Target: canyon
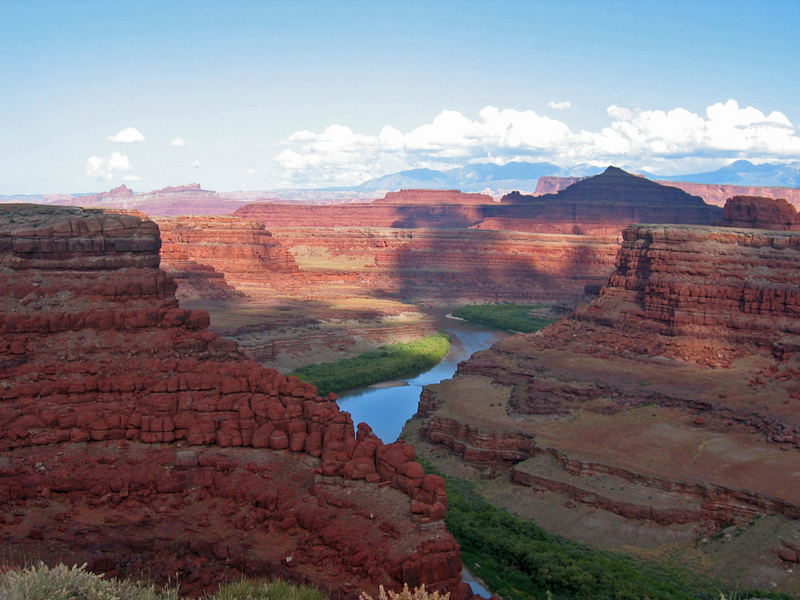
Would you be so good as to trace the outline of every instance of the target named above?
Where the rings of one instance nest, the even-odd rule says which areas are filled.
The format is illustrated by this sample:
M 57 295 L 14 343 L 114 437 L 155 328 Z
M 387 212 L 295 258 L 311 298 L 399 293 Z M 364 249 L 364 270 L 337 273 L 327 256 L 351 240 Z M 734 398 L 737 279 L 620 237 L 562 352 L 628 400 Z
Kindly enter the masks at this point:
M 611 276 L 597 298 L 539 333 L 509 337 L 461 364 L 454 379 L 423 389 L 418 414 L 404 432 L 421 454 L 449 473 L 483 479 L 483 494 L 494 503 L 534 519 L 546 529 L 595 545 L 659 558 L 678 554 L 718 577 L 752 587 L 800 592 L 800 577 L 796 571 L 800 545 L 800 410 L 800 291 L 795 280 L 800 264 L 800 234 L 794 232 L 683 225 L 632 225 L 626 228 Z
M 459 549 L 443 522 L 447 501 L 442 478 L 424 473 L 409 443 L 383 444 L 363 422 L 356 427 L 331 396 L 320 397 L 313 386 L 261 366 L 241 352 L 235 343 L 208 331 L 209 313 L 181 307 L 175 297 L 176 281 L 159 267 L 161 243 L 157 224 L 133 215 L 63 207 L 9 205 L 0 210 L 0 278 L 5 292 L 0 301 L 0 529 L 5 562 L 37 560 L 86 563 L 91 570 L 133 578 L 145 576 L 158 583 L 179 581 L 182 593 L 197 594 L 242 575 L 279 577 L 310 582 L 342 598 L 355 598 L 362 589 L 375 593 L 378 583 L 397 589 L 403 582 L 451 592 L 457 599 L 470 597 L 469 587 L 461 582 Z M 252 228 L 250 250 L 269 247 L 262 229 Z
M 600 546 L 662 559 L 678 552 L 718 577 L 752 586 L 800 592 L 796 565 L 800 560 L 800 506 L 797 453 L 800 449 L 800 293 L 795 282 L 800 253 L 796 211 L 788 201 L 736 196 L 722 210 L 671 185 L 663 186 L 612 167 L 555 194 L 490 196 L 447 190 L 402 190 L 371 202 L 309 206 L 290 202 L 246 204 L 230 215 L 174 216 L 194 205 L 174 201 L 195 196 L 209 207 L 220 198 L 193 185 L 166 189 L 150 221 L 141 203 L 121 211 L 2 205 L 0 278 L 7 289 L 1 309 L 0 458 L 0 539 L 23 555 L 66 558 L 113 575 L 149 574 L 162 582 L 176 572 L 190 594 L 247 572 L 306 580 L 349 598 L 380 583 L 421 582 L 466 598 L 457 545 L 442 524 L 446 502 L 441 478 L 425 475 L 413 459 L 420 454 L 447 474 L 475 478 L 487 498 L 560 534 Z M 484 302 L 546 302 L 566 318 L 536 334 L 513 336 L 461 364 L 454 379 L 425 388 L 405 443 L 385 444 L 312 387 L 282 374 L 309 363 L 329 361 L 437 332 L 437 320 L 425 308 Z M 96 199 L 100 205 L 137 198 L 126 187 Z

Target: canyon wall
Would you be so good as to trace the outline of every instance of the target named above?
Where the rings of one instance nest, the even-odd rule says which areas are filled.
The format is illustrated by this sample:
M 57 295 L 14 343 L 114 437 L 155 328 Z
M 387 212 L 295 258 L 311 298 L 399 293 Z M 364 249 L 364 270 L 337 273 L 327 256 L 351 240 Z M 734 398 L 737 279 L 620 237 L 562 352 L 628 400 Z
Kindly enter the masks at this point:
M 0 301 L 0 530 L 7 559 L 85 562 L 94 570 L 120 576 L 147 576 L 158 582 L 179 581 L 183 593 L 196 594 L 244 574 L 308 581 L 344 598 L 355 598 L 362 588 L 374 592 L 379 583 L 397 588 L 405 581 L 468 596 L 468 588 L 460 581 L 459 548 L 443 525 L 446 500 L 442 478 L 423 474 L 410 444 L 383 444 L 364 423 L 355 428 L 348 414 L 339 411 L 333 397 L 319 397 L 312 386 L 262 367 L 207 329 L 208 313 L 180 308 L 175 298 L 176 281 L 159 268 L 159 232 L 154 222 L 99 211 L 11 204 L 0 211 L 0 277 L 5 293 Z M 250 230 L 256 240 L 261 229 Z
M 649 552 L 674 546 L 703 556 L 714 574 L 756 586 L 775 584 L 790 592 L 800 590 L 800 579 L 790 570 L 795 559 L 786 552 L 800 532 L 800 290 L 795 277 L 800 267 L 800 233 L 673 225 L 634 225 L 625 229 L 614 271 L 597 299 L 539 333 L 510 337 L 461 364 L 454 379 L 424 388 L 417 417 L 406 433 L 422 453 L 445 449 L 498 483 L 493 498 L 505 506 L 529 512 L 545 528 L 607 548 L 640 548 Z M 706 537 L 733 526 L 748 539 L 735 558 Z M 766 535 L 759 514 L 784 524 Z M 513 491 L 496 491 L 508 484 Z
M 800 210 L 800 189 L 796 188 L 757 186 L 747 186 L 724 184 L 707 184 L 677 181 L 654 180 L 657 184 L 678 188 L 689 194 L 701 197 L 708 204 L 722 207 L 729 198 L 736 196 L 754 196 L 785 199 L 796 208 Z M 539 178 L 534 195 L 555 194 L 586 178 L 582 177 L 569 177 L 548 176 Z
M 747 196 L 735 196 L 727 200 L 724 207 L 724 218 L 723 225 L 731 227 L 739 227 L 785 231 L 800 231 L 800 216 L 794 206 L 782 198 L 774 198 Z

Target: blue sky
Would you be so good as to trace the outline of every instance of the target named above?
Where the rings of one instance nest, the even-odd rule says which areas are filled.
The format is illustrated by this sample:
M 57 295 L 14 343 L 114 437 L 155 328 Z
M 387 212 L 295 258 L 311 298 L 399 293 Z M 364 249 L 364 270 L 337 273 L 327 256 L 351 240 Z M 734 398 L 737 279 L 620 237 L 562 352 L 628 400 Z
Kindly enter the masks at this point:
M 709 170 L 741 157 L 757 162 L 798 160 L 800 153 L 800 44 L 797 40 L 800 6 L 795 0 L 756 2 L 478 2 L 474 1 L 394 2 L 62 2 L 0 0 L 0 194 L 98 191 L 124 183 L 139 191 L 194 181 L 218 190 L 345 185 L 405 168 L 461 166 L 471 162 L 548 161 L 567 166 L 579 163 L 613 164 L 668 174 Z

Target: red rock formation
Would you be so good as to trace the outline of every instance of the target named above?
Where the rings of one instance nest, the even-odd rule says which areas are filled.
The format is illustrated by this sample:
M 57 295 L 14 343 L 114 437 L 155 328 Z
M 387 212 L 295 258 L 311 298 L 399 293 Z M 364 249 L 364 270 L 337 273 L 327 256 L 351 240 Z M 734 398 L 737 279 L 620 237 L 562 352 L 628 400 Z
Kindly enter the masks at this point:
M 405 581 L 469 595 L 460 578 L 459 548 L 442 524 L 446 502 L 442 478 L 423 474 L 408 443 L 383 444 L 364 423 L 356 431 L 348 414 L 339 411 L 332 397 L 320 398 L 312 386 L 261 367 L 241 354 L 234 344 L 207 331 L 208 314 L 181 309 L 174 297 L 175 281 L 158 268 L 160 240 L 156 224 L 136 217 L 77 209 L 14 205 L 3 207 L 0 223 L 0 281 L 5 291 L 0 304 L 0 534 L 8 561 L 15 558 L 89 562 L 92 569 L 119 575 L 147 574 L 158 582 L 177 578 L 185 593 L 197 593 L 244 573 L 257 576 L 277 575 L 311 582 L 349 598 L 380 583 L 394 587 Z
M 581 179 L 556 194 L 533 196 L 513 192 L 504 196 L 500 206 L 485 210 L 486 219 L 477 227 L 510 229 L 525 231 L 567 233 L 587 235 L 613 235 L 632 223 L 681 223 L 710 225 L 721 217 L 719 208 L 708 206 L 698 197 L 689 195 L 674 187 L 664 186 L 614 167 L 610 167 L 600 175 Z
M 800 268 L 800 233 L 673 225 L 636 225 L 626 228 L 614 271 L 599 298 L 539 333 L 510 337 L 461 364 L 454 379 L 423 389 L 417 423 L 406 432 L 420 450 L 445 448 L 485 474 L 506 473 L 512 482 L 530 489 L 518 506 L 536 509 L 538 524 L 563 534 L 613 547 L 661 538 L 664 544 L 695 539 L 733 523 L 746 529 L 755 515 L 781 515 L 791 520 L 800 520 L 800 492 L 797 469 L 800 442 L 800 293 L 795 276 Z M 762 585 L 765 578 L 776 577 L 790 587 L 791 574 L 782 574 L 777 556 L 790 556 L 775 534 L 744 550 L 737 564 L 749 585 Z M 576 524 L 590 518 L 593 534 Z
M 341 295 L 394 297 L 401 300 L 439 304 L 463 302 L 558 300 L 582 298 L 586 285 L 601 283 L 613 267 L 615 239 L 556 235 L 540 235 L 515 232 L 471 230 L 326 228 L 322 229 L 284 228 L 274 230 L 273 235 L 295 258 L 301 270 L 296 291 L 320 296 Z
M 375 204 L 422 204 L 426 205 L 449 204 L 455 204 L 464 205 L 475 204 L 479 205 L 486 204 L 490 204 L 494 202 L 491 196 L 485 194 L 475 193 L 464 193 L 458 190 L 409 189 L 404 189 L 399 191 L 386 193 L 384 198 L 375 200 Z
M 501 203 L 492 202 L 490 197 L 482 194 L 463 194 L 455 191 L 409 190 L 389 194 L 382 200 L 356 205 L 303 206 L 279 204 L 253 204 L 240 208 L 235 214 L 243 218 L 260 220 L 270 229 L 281 227 L 354 227 L 437 228 L 470 228 L 600 236 L 617 235 L 628 224 L 638 222 L 663 222 L 710 224 L 720 219 L 721 211 L 673 187 L 662 186 L 610 166 L 603 174 L 583 180 L 557 195 L 529 196 L 514 192 L 503 197 Z
M 543 176 L 538 179 L 536 188 L 534 194 L 536 196 L 548 194 L 555 194 L 572 185 L 587 178 L 588 177 L 570 177 L 548 176 Z
M 735 196 L 751 196 L 775 198 L 784 198 L 796 208 L 800 209 L 800 189 L 796 188 L 756 186 L 745 186 L 725 184 L 707 184 L 679 181 L 654 180 L 655 183 L 680 189 L 689 194 L 701 197 L 708 204 L 723 207 L 728 198 Z M 547 176 L 539 178 L 535 195 L 554 194 L 586 178 L 572 177 Z
M 724 226 L 789 231 L 800 231 L 800 218 L 796 209 L 783 198 L 777 199 L 763 197 L 743 196 L 736 196 L 727 200 L 724 207 Z
M 258 292 L 271 287 L 270 280 L 277 275 L 290 276 L 299 270 L 293 258 L 281 244 L 275 241 L 261 223 L 247 221 L 233 217 L 180 217 L 155 219 L 160 229 L 162 242 L 161 253 L 163 267 L 174 276 L 184 297 L 224 299 L 254 290 Z

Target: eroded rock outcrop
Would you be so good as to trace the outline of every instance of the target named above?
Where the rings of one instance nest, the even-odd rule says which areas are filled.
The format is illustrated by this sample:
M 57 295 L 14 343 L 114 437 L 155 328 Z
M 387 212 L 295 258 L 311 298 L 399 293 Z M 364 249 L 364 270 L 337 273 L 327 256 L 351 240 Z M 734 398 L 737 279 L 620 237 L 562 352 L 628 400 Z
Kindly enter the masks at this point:
M 192 217 L 156 218 L 162 239 L 161 253 L 162 265 L 178 282 L 182 297 L 207 297 L 221 299 L 269 288 L 274 277 L 289 276 L 299 271 L 293 258 L 281 244 L 275 241 L 261 223 L 230 217 L 217 216 L 213 217 Z
M 174 297 L 176 282 L 158 267 L 160 239 L 156 224 L 131 216 L 76 209 L 20 205 L 2 207 L 0 225 L 0 279 L 4 292 L 0 309 L 0 532 L 7 559 L 88 562 L 92 569 L 118 575 L 146 574 L 158 581 L 179 580 L 185 593 L 197 593 L 243 573 L 306 580 L 349 598 L 378 584 L 424 583 L 465 597 L 458 547 L 443 525 L 446 498 L 442 479 L 422 472 L 408 443 L 384 445 L 364 423 L 356 431 L 348 414 L 339 411 L 332 397 L 319 398 L 314 387 L 264 368 L 242 355 L 234 344 L 207 331 L 208 313 L 181 309 Z
M 530 511 L 537 522 L 554 531 L 607 547 L 653 548 L 678 543 L 703 554 L 702 537 L 730 526 L 757 527 L 756 515 L 785 520 L 785 528 L 750 544 L 737 559 L 729 558 L 716 574 L 762 586 L 774 580 L 791 591 L 800 581 L 781 566 L 800 514 L 800 293 L 796 277 L 800 264 L 800 233 L 673 225 L 634 225 L 625 229 L 616 267 L 599 298 L 537 334 L 513 336 L 461 364 L 454 379 L 424 389 L 417 418 L 407 433 L 421 451 L 445 448 L 489 477 L 493 475 L 514 484 L 503 505 Z M 523 501 L 519 497 L 521 485 L 529 490 Z
M 724 207 L 724 220 L 722 224 L 729 227 L 739 227 L 785 231 L 800 231 L 800 218 L 795 207 L 782 198 L 774 198 L 747 196 L 735 196 L 727 200 Z

